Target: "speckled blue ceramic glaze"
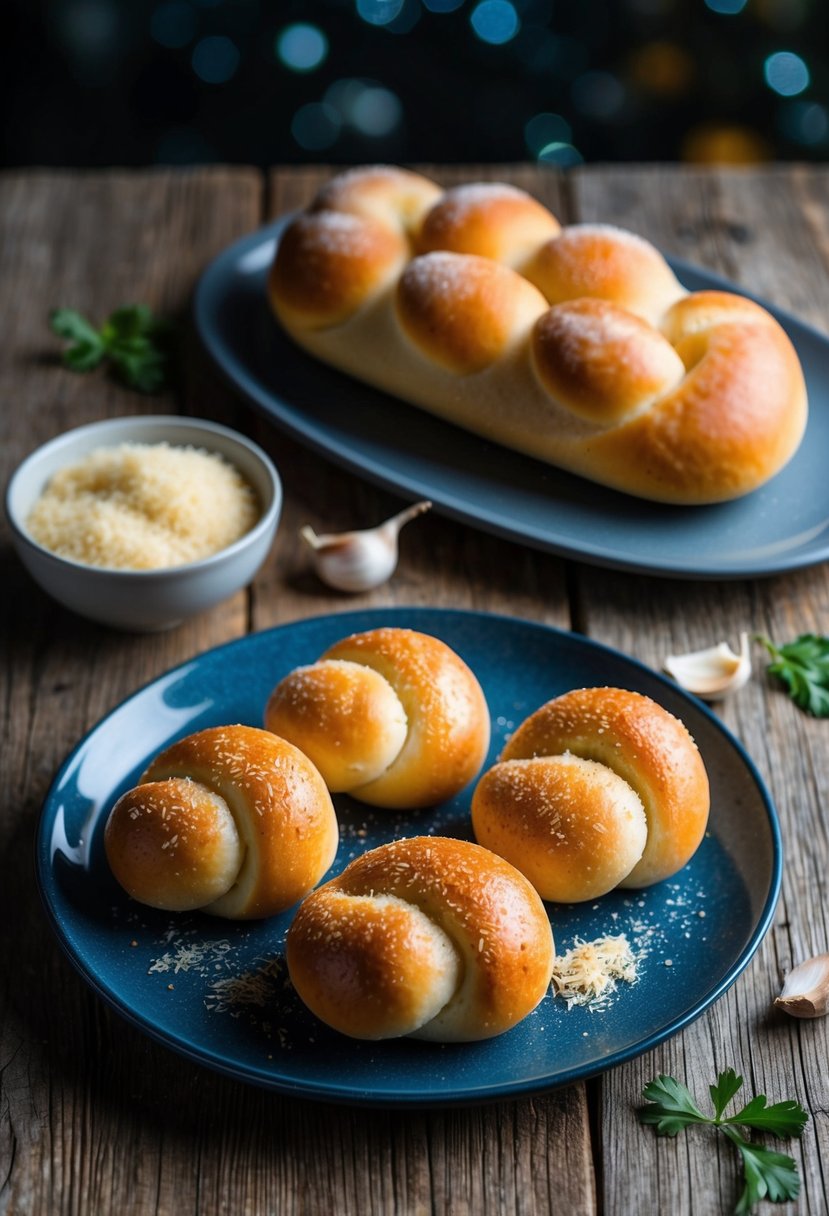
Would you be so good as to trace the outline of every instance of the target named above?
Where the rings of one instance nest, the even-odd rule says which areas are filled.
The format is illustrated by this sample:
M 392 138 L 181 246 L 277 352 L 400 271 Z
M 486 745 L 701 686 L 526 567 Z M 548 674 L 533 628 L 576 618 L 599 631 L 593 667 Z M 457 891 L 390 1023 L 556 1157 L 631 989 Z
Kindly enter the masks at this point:
M 829 342 L 824 335 L 765 303 L 791 336 L 805 371 L 811 410 L 805 438 L 790 464 L 764 486 L 734 503 L 688 508 L 649 503 L 606 489 L 473 435 L 326 367 L 298 349 L 283 333 L 267 309 L 265 277 L 286 218 L 229 246 L 204 272 L 195 295 L 195 321 L 203 343 L 227 378 L 248 400 L 290 434 L 344 466 L 393 491 L 419 499 L 428 498 L 446 514 L 495 533 L 549 551 L 606 566 L 654 574 L 717 579 L 763 576 L 814 564 L 829 557 L 829 487 L 824 468 L 829 442 Z M 721 278 L 672 258 L 668 260 L 687 289 L 740 290 Z
M 540 1091 L 608 1069 L 673 1035 L 715 1001 L 744 969 L 770 924 L 780 885 L 781 850 L 775 810 L 750 759 L 707 709 L 651 670 L 596 643 L 534 623 L 490 615 L 415 608 L 400 608 L 325 616 L 254 634 L 202 655 L 154 681 L 108 715 L 69 756 L 45 803 L 37 844 L 37 869 L 45 903 L 62 945 L 85 979 L 127 1019 L 177 1052 L 240 1079 L 289 1093 L 341 1102 L 421 1105 L 478 1101 Z M 235 924 L 199 914 L 161 914 L 130 901 L 113 882 L 103 854 L 102 833 L 108 810 L 158 750 L 176 738 L 211 725 L 242 722 L 261 726 L 265 702 L 274 684 L 296 665 L 314 661 L 334 640 L 381 623 L 414 628 L 441 638 L 465 659 L 481 681 L 494 723 L 489 763 L 517 724 L 546 700 L 574 687 L 607 683 L 646 693 L 683 719 L 699 744 L 713 786 L 710 829 L 695 857 L 677 877 L 642 892 L 618 891 L 585 905 L 548 906 L 559 953 L 580 938 L 623 932 L 643 953 L 638 984 L 621 984 L 605 1011 L 571 1008 L 549 994 L 535 1012 L 507 1034 L 485 1043 L 444 1046 L 409 1040 L 355 1043 L 320 1025 L 289 988 L 282 960 L 284 936 L 294 912 L 262 922 Z M 470 837 L 470 788 L 451 802 L 426 812 L 388 813 L 336 796 L 342 841 L 331 875 L 359 853 L 397 836 L 427 833 Z

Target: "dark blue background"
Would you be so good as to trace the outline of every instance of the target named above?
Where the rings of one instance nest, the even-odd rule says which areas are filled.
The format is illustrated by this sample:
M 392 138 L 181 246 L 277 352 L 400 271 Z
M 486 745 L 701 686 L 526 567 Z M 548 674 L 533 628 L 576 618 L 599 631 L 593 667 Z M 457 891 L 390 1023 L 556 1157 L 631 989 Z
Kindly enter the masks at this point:
M 3 8 L 3 160 L 7 165 L 91 165 L 227 162 L 231 163 L 411 161 L 506 161 L 540 159 L 562 165 L 601 160 L 763 161 L 769 159 L 823 160 L 829 148 L 829 57 L 820 0 L 310 0 L 7 0 Z

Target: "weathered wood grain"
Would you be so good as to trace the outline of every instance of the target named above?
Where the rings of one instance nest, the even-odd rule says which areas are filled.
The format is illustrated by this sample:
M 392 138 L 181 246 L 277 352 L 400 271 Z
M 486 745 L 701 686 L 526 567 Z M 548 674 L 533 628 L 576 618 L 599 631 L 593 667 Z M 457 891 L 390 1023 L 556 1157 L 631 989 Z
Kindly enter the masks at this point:
M 54 605 L 33 585 L 12 554 L 5 528 L 1 553 L 3 584 L 0 631 L 4 676 L 0 761 L 3 783 L 0 799 L 0 952 L 2 1105 L 0 1109 L 0 1211 L 14 1213 L 125 1211 L 144 1195 L 153 1198 L 163 1156 L 164 1124 L 140 1098 L 147 1077 L 159 1110 L 180 1111 L 179 1091 L 187 1089 L 195 1069 L 181 1068 L 110 1014 L 75 975 L 58 950 L 39 904 L 32 872 L 33 841 L 41 802 L 61 761 L 84 733 L 122 698 L 177 662 L 245 631 L 248 599 L 242 592 L 212 612 L 167 633 L 146 636 L 119 634 L 84 622 Z M 48 310 L 58 305 L 79 308 L 98 321 L 124 302 L 145 302 L 167 314 L 184 315 L 195 277 L 207 259 L 260 220 L 262 183 L 256 174 L 207 170 L 177 173 L 12 173 L 0 178 L 0 283 L 9 335 L 0 377 L 3 482 L 26 452 L 65 429 L 102 417 L 199 407 L 172 393 L 149 400 L 116 385 L 100 373 L 79 377 L 58 367 L 58 345 L 47 326 Z M 180 1166 L 194 1195 L 195 1173 L 188 1157 Z
M 802 1143 L 789 1147 L 805 1176 L 799 1212 L 824 1212 L 829 1202 L 823 1170 L 828 1146 L 825 1110 L 829 1107 L 825 1061 L 829 1052 L 829 1025 L 824 1021 L 802 1023 L 771 1011 L 783 975 L 795 962 L 825 949 L 829 938 L 826 873 L 829 857 L 825 812 L 829 746 L 826 724 L 807 717 L 763 676 L 764 651 L 754 648 L 757 673 L 748 687 L 719 711 L 725 723 L 745 745 L 771 790 L 780 814 L 786 860 L 782 895 L 775 926 L 748 969 L 722 1001 L 675 1040 L 603 1078 L 602 1152 L 605 1186 L 604 1209 L 608 1216 L 665 1209 L 665 1179 L 671 1177 L 671 1213 L 729 1211 L 737 1196 L 735 1153 L 727 1146 L 718 1150 L 704 1130 L 685 1135 L 685 1144 L 662 1141 L 637 1126 L 633 1116 L 643 1085 L 661 1070 L 692 1085 L 702 1097 L 719 1070 L 731 1064 L 745 1077 L 747 1088 L 768 1094 L 770 1101 L 796 1096 L 813 1116 Z M 822 169 L 683 172 L 657 167 L 581 171 L 574 177 L 574 201 L 580 220 L 614 222 L 647 235 L 664 250 L 715 271 L 825 329 L 829 311 L 828 174 Z M 829 618 L 829 571 L 824 566 L 766 580 L 718 584 L 626 577 L 579 566 L 576 578 L 585 632 L 658 668 L 666 655 L 728 639 L 736 647 L 741 630 L 764 633 L 782 642 L 806 631 L 826 632 Z
M 661 1141 L 634 1120 L 642 1085 L 658 1071 L 672 1072 L 704 1092 L 716 1069 L 730 1063 L 769 1098 L 798 1097 L 814 1116 L 801 1146 L 794 1147 L 805 1181 L 798 1212 L 825 1212 L 827 1023 L 798 1023 L 770 1013 L 770 1003 L 789 964 L 827 945 L 827 841 L 823 807 L 829 782 L 825 725 L 806 718 L 760 674 L 720 713 L 754 758 L 780 808 L 787 854 L 784 893 L 774 930 L 745 975 L 712 1010 L 670 1043 L 599 1080 L 528 1100 L 469 1110 L 374 1112 L 290 1100 L 233 1082 L 181 1060 L 110 1013 L 61 958 L 40 910 L 30 869 L 37 812 L 57 766 L 82 734 L 125 695 L 163 670 L 222 640 L 310 615 L 397 604 L 429 604 L 503 612 L 578 630 L 657 667 L 666 653 L 752 629 L 785 639 L 809 628 L 826 632 L 829 589 L 825 567 L 771 580 L 701 585 L 593 570 L 479 533 L 432 512 L 403 532 L 398 574 L 381 589 L 354 598 L 329 592 L 314 577 L 296 533 L 303 522 L 323 529 L 371 526 L 398 508 L 401 501 L 288 439 L 224 388 L 211 365 L 191 347 L 186 383 L 178 393 L 146 401 L 99 376 L 77 377 L 58 369 L 45 315 L 57 303 L 77 307 L 99 319 L 118 304 L 138 299 L 180 316 L 203 264 L 237 236 L 308 201 L 328 169 L 276 170 L 267 181 L 247 169 L 132 173 L 10 173 L 0 179 L 0 293 L 10 335 L 1 372 L 0 460 L 5 478 L 24 453 L 59 431 L 105 415 L 180 410 L 225 421 L 256 437 L 272 454 L 283 476 L 287 499 L 277 543 L 251 589 L 193 622 L 161 636 L 121 635 L 101 630 L 57 609 L 31 585 L 2 537 L 4 686 L 0 727 L 0 920 L 9 930 L 0 938 L 0 1212 L 4 1216 L 129 1211 L 144 1216 L 215 1212 L 317 1216 L 585 1213 L 711 1213 L 730 1210 L 737 1192 L 733 1151 L 696 1133 Z M 482 177 L 512 180 L 542 198 L 562 219 L 608 219 L 648 235 L 667 250 L 719 271 L 824 327 L 829 312 L 827 175 L 820 169 L 710 171 L 655 167 L 584 168 L 566 177 L 530 166 L 425 167 L 445 184 Z

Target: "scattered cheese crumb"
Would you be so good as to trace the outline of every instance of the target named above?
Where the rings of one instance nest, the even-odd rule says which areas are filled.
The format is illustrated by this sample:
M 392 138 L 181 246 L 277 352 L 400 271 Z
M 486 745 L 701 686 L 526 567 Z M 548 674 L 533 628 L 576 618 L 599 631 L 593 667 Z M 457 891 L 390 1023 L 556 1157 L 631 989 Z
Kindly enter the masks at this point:
M 565 999 L 567 1007 L 588 1005 L 595 1009 L 607 1003 L 619 980 L 632 984 L 638 980 L 637 959 L 626 936 L 605 936 L 588 942 L 576 937 L 572 949 L 555 959 L 552 981 L 554 995 Z
M 233 947 L 228 939 L 215 942 L 179 944 L 173 952 L 167 952 L 153 961 L 148 970 L 148 974 L 173 971 L 175 973 L 194 970 L 205 974 L 207 968 L 223 961 Z
M 115 569 L 147 570 L 177 566 L 206 557 L 230 545 L 252 528 L 260 513 L 254 491 L 235 468 L 218 455 L 192 447 L 176 447 L 166 444 L 126 444 L 98 449 L 54 474 L 31 512 L 26 525 L 34 541 L 58 555 L 87 565 Z
M 274 981 L 281 977 L 282 967 L 278 959 L 274 958 L 265 961 L 263 966 L 257 970 L 224 977 L 208 984 L 209 993 L 205 998 L 205 1007 L 215 1012 L 227 1012 L 239 1006 L 256 1006 L 263 1007 L 274 999 Z

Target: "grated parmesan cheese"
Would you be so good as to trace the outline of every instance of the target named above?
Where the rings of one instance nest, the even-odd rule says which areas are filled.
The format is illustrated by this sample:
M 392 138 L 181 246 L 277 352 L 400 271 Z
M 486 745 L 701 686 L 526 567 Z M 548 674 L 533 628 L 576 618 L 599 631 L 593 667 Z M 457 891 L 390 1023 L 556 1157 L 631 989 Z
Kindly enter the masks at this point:
M 49 482 L 27 520 L 27 529 L 36 542 L 57 555 L 91 566 L 116 569 L 149 570 L 180 565 L 206 557 L 230 545 L 252 528 L 260 513 L 255 492 L 235 468 L 218 455 L 197 448 L 155 444 L 127 443 L 91 452 L 80 461 L 58 471 Z
M 573 948 L 555 959 L 552 980 L 554 995 L 565 1000 L 568 1007 L 588 1005 L 595 1009 L 607 1003 L 615 989 L 617 979 L 632 984 L 638 979 L 638 960 L 624 934 L 614 936 L 606 936 L 587 942 L 576 937 Z

